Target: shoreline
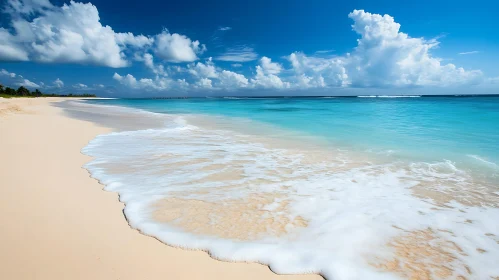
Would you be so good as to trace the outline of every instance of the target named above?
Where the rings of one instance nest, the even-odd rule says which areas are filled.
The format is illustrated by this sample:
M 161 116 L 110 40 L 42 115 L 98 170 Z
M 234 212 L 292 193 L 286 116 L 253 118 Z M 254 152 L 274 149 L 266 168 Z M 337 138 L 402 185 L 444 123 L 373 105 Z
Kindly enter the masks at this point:
M 318 275 L 276 275 L 266 266 L 255 263 L 231 263 L 215 260 L 203 251 L 193 251 L 172 247 L 140 233 L 129 226 L 122 212 L 124 204 L 119 202 L 117 193 L 103 191 L 103 187 L 82 166 L 92 159 L 81 153 L 81 149 L 95 136 L 111 132 L 109 128 L 96 125 L 90 122 L 71 118 L 50 103 L 65 100 L 60 98 L 31 99 L 1 99 L 0 104 L 0 130 L 4 136 L 0 148 L 0 184 L 2 192 L 0 200 L 0 211 L 7 214 L 2 217 L 2 223 L 5 227 L 0 236 L 1 247 L 0 260 L 4 268 L 0 272 L 0 278 L 5 279 L 235 279 L 323 279 Z

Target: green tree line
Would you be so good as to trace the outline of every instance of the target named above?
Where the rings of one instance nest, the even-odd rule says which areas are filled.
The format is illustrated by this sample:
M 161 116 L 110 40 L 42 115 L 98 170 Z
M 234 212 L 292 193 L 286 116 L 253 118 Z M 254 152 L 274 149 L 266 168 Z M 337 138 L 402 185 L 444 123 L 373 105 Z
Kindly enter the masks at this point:
M 36 89 L 35 91 L 31 91 L 25 87 L 24 86 L 20 86 L 17 90 L 9 87 L 4 87 L 4 86 L 0 84 L 0 96 L 11 97 L 96 97 L 96 95 L 94 94 L 75 94 L 71 93 L 67 94 L 53 94 L 42 93 L 40 90 Z

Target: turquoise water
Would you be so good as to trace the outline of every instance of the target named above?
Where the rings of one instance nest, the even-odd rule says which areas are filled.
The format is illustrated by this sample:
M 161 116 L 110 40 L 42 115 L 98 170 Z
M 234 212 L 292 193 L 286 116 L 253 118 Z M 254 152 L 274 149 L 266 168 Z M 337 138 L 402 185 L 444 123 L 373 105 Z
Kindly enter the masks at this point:
M 84 167 L 109 190 L 119 193 L 127 220 L 132 227 L 165 243 L 185 248 L 205 250 L 219 260 L 257 262 L 269 265 L 274 272 L 285 274 L 304 273 L 319 273 L 328 279 L 352 280 L 363 279 L 411 279 L 410 267 L 416 267 L 431 279 L 495 279 L 499 274 L 499 166 L 499 97 L 423 97 L 377 98 L 268 98 L 264 99 L 92 100 L 85 102 L 67 102 L 68 110 L 92 120 L 115 127 L 117 131 L 96 137 L 82 151 L 94 159 Z M 399 268 L 387 269 L 386 263 L 400 264 Z M 442 270 L 450 277 L 442 277 Z
M 99 100 L 91 102 L 132 107 L 159 113 L 178 114 L 202 114 L 246 118 L 309 134 L 329 142 L 336 147 L 388 155 L 395 157 L 432 161 L 449 160 L 459 164 L 488 170 L 489 175 L 497 172 L 499 161 L 499 97 L 422 97 L 420 98 L 279 98 L 257 99 L 176 99 L 169 100 L 149 99 L 131 99 Z

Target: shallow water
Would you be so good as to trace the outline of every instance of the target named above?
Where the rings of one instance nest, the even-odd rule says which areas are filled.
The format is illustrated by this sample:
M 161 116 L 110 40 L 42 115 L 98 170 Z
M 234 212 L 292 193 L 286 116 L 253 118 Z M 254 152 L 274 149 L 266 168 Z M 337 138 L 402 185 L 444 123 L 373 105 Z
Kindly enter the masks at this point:
M 177 100 L 103 100 L 67 105 L 68 112 L 80 111 L 79 117 L 93 115 L 93 121 L 115 122 L 120 131 L 96 137 L 82 152 L 96 158 L 85 167 L 110 190 L 120 193 L 120 199 L 126 203 L 125 213 L 131 226 L 172 245 L 209 251 L 215 258 L 234 261 L 254 261 L 267 264 L 278 273 L 320 273 L 329 279 L 487 279 L 499 276 L 499 186 L 498 181 L 499 143 L 499 98 L 368 98 L 223 100 L 219 99 Z M 127 126 L 131 119 L 135 125 Z

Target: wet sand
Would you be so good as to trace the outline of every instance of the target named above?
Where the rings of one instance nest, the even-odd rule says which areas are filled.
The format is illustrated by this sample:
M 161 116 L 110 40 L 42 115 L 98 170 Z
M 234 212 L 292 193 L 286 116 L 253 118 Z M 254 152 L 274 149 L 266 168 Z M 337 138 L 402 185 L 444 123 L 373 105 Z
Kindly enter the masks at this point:
M 63 114 L 63 110 L 51 104 L 63 99 L 47 98 L 23 99 L 0 99 L 0 205 L 2 229 L 0 233 L 0 279 L 323 279 L 317 275 L 279 276 L 273 273 L 266 265 L 222 262 L 212 259 L 205 252 L 184 250 L 171 247 L 130 228 L 122 212 L 123 204 L 119 202 L 117 194 L 103 191 L 102 186 L 81 167 L 91 159 L 79 152 L 96 135 L 109 132 L 109 128 L 98 126 L 90 122 L 69 118 Z

